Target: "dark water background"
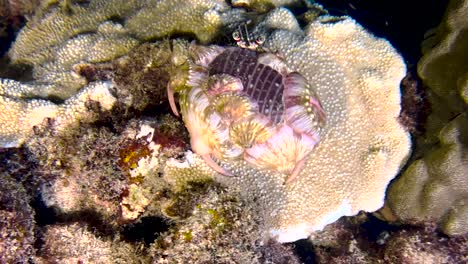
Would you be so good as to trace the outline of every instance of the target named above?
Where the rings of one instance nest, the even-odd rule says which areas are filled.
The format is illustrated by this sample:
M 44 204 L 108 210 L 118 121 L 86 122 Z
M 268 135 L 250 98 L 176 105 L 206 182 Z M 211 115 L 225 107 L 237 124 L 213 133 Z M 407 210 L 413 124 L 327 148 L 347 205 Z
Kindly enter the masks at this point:
M 355 19 L 364 27 L 379 37 L 383 37 L 390 41 L 395 48 L 401 53 L 408 64 L 416 64 L 421 55 L 420 46 L 426 32 L 430 29 L 438 25 L 448 4 L 448 0 L 320 0 L 314 1 L 320 4 L 333 15 L 347 15 Z

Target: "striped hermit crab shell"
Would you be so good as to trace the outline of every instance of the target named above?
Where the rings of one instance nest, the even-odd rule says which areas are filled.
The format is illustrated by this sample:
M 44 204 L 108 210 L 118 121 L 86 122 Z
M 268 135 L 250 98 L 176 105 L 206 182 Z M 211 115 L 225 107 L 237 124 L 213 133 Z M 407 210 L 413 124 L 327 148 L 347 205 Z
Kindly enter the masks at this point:
M 305 159 L 319 141 L 320 130 L 325 125 L 325 115 L 318 98 L 307 80 L 298 73 L 289 71 L 283 60 L 271 53 L 260 53 L 256 51 L 237 47 L 201 46 L 192 44 L 189 51 L 191 57 L 188 83 L 189 89 L 181 94 L 180 105 L 183 119 L 191 137 L 192 150 L 201 155 L 210 166 L 218 172 L 225 175 L 232 175 L 212 159 L 227 161 L 234 159 L 243 159 L 258 168 L 275 170 L 289 175 L 288 181 L 293 180 L 304 164 Z M 171 91 L 169 97 L 173 111 L 177 113 Z

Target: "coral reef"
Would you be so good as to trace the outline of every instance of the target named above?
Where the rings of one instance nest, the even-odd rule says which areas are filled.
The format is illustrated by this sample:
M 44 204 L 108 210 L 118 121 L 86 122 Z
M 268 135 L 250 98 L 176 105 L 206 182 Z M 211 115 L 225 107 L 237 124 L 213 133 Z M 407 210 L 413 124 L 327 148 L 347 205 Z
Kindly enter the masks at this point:
M 19 33 L 8 54 L 11 60 L 11 66 L 28 65 L 32 67 L 33 80 L 30 85 L 24 83 L 20 84 L 15 81 L 1 80 L 1 108 L 9 110 L 2 115 L 2 127 L 0 127 L 1 146 L 6 147 L 20 146 L 33 126 L 41 122 L 46 117 L 53 117 L 59 108 L 52 103 L 44 100 L 62 101 L 74 96 L 91 81 L 97 81 L 89 76 L 95 69 L 104 68 L 104 64 L 124 55 L 140 43 L 140 39 L 135 38 L 149 39 L 162 38 L 176 33 L 175 28 L 180 29 L 182 33 L 199 35 L 200 41 L 208 41 L 219 35 L 221 26 L 242 19 L 239 9 L 230 15 L 222 13 L 231 9 L 224 1 L 199 1 L 191 2 L 191 9 L 187 8 L 184 0 L 177 3 L 179 7 L 175 8 L 173 1 L 107 1 L 98 0 L 86 2 L 77 1 L 49 2 L 41 4 L 33 17 Z M 172 45 L 155 44 L 154 59 L 133 69 L 134 73 L 138 68 L 146 67 L 139 78 L 135 73 L 123 79 L 119 69 L 129 69 L 131 65 L 121 67 L 115 66 L 116 82 L 128 88 L 130 78 L 132 82 L 147 80 L 149 75 L 155 74 L 154 83 L 161 85 L 167 82 L 169 66 L 178 61 L 170 55 Z M 135 109 L 142 110 L 154 96 L 144 97 L 149 94 L 159 95 L 162 93 L 152 93 L 155 89 L 148 89 L 148 84 L 142 83 L 131 89 L 125 89 L 130 104 L 134 103 Z M 150 31 L 143 31 L 149 27 L 139 26 L 152 20 Z M 111 73 L 97 80 L 108 80 L 114 75 Z M 31 112 L 36 112 L 37 116 L 32 117 Z M 143 61 L 133 61 L 134 65 Z M 24 120 L 32 120 L 27 125 Z M 73 119 L 72 115 L 68 117 L 69 121 Z M 31 100 L 24 101 L 24 96 Z M 167 63 L 170 57 L 172 63 Z M 200 23 L 193 23 L 194 19 Z M 183 29 L 186 25 L 190 28 Z M 175 50 L 178 44 L 174 44 Z
M 185 145 L 180 145 L 174 136 L 182 126 L 164 116 L 161 120 L 129 121 L 124 128 L 119 128 L 119 135 L 104 127 L 95 127 L 85 123 L 78 129 L 63 135 L 48 134 L 46 128 L 43 135 L 30 139 L 26 145 L 44 169 L 51 174 L 40 190 L 45 206 L 54 209 L 56 220 L 42 229 L 42 241 L 35 259 L 40 263 L 49 259 L 57 262 L 82 261 L 105 263 L 119 263 L 135 259 L 136 248 L 150 251 L 150 255 L 141 251 L 136 259 L 148 264 L 150 257 L 154 263 L 164 263 L 164 259 L 186 261 L 193 260 L 218 260 L 235 261 L 241 257 L 251 263 L 299 263 L 293 253 L 291 247 L 272 241 L 262 243 L 261 219 L 251 206 L 242 201 L 238 196 L 213 183 L 212 178 L 193 171 L 195 178 L 181 177 L 172 179 L 169 166 L 163 166 L 167 159 L 185 150 Z M 122 228 L 138 224 L 143 218 L 156 216 L 171 220 L 171 230 L 156 236 L 155 244 L 150 248 L 142 244 L 123 242 L 126 235 L 122 231 L 120 238 L 115 232 Z M 209 244 L 193 243 L 198 241 Z M 163 167 L 163 177 L 160 171 Z
M 165 186 L 157 178 L 159 167 L 160 145 L 156 145 L 151 141 L 154 130 L 149 129 L 140 122 L 132 121 L 122 131 L 121 135 L 115 133 L 104 127 L 94 128 L 87 126 L 82 126 L 75 131 L 71 131 L 65 135 L 51 136 L 47 134 L 41 137 L 35 137 L 26 144 L 41 165 L 55 173 L 41 189 L 41 197 L 47 207 L 53 208 L 59 215 L 78 214 L 89 212 L 99 215 L 100 221 L 105 222 L 107 226 L 117 226 L 122 222 L 126 222 L 134 220 L 143 212 L 150 200 L 154 199 Z M 143 135 L 137 132 L 142 129 Z
M 60 5 L 41 5 L 35 16 L 21 31 L 18 35 L 14 44 L 10 50 L 9 54 L 13 62 L 34 63 L 41 62 L 48 58 L 55 57 L 53 53 L 54 47 L 62 45 L 68 40 L 85 33 L 96 33 L 101 24 L 108 24 L 111 18 L 123 18 L 134 10 L 142 7 L 143 1 L 90 1 L 86 4 L 78 2 L 73 3 L 67 0 L 68 4 Z
M 409 153 L 410 143 L 408 134 L 399 123 L 400 101 L 399 83 L 405 74 L 405 67 L 400 57 L 386 41 L 373 37 L 366 32 L 350 18 L 338 18 L 324 17 L 309 24 L 305 32 L 301 33 L 279 29 L 275 31 L 274 25 L 294 25 L 298 22 L 284 9 L 273 10 L 267 18 L 272 26 L 264 45 L 266 50 L 274 52 L 284 59 L 288 68 L 304 76 L 317 93 L 327 114 L 327 124 L 323 129 L 321 141 L 306 160 L 304 168 L 292 184 L 284 184 L 284 174 L 269 170 L 261 170 L 242 161 L 230 160 L 221 163 L 222 167 L 237 177 L 220 177 L 220 181 L 239 187 L 245 197 L 254 197 L 259 203 L 269 233 L 279 241 L 287 242 L 305 238 L 312 232 L 320 229 L 344 215 L 353 215 L 361 210 L 373 211 L 382 206 L 386 187 L 389 181 L 396 175 Z M 265 29 L 269 25 L 262 25 Z M 278 20 L 282 23 L 273 23 Z
M 268 204 L 275 200 L 282 213 L 277 214 L 272 226 L 272 234 L 278 234 L 280 241 L 292 241 L 308 235 L 311 231 L 319 229 L 343 215 L 354 215 L 361 210 L 373 211 L 382 206 L 387 184 L 396 175 L 409 153 L 410 143 L 408 135 L 397 120 L 400 110 L 400 99 L 399 84 L 405 73 L 405 67 L 400 57 L 386 41 L 371 36 L 352 20 L 348 18 L 333 18 L 325 17 L 307 25 L 305 36 L 282 30 L 274 31 L 265 43 L 266 48 L 282 55 L 289 68 L 302 74 L 315 89 L 324 109 L 327 114 L 327 123 L 322 134 L 320 143 L 307 159 L 306 164 L 298 179 L 289 186 L 277 186 L 272 179 L 267 180 L 271 185 L 269 192 L 273 193 L 284 188 L 286 196 L 279 201 L 272 197 L 264 197 Z M 265 186 L 258 174 L 253 177 L 245 170 L 240 180 L 242 187 L 260 185 Z M 268 177 L 278 177 L 267 173 Z
M 468 232 L 468 227 L 466 220 L 468 216 L 467 197 L 468 193 L 466 189 L 467 183 L 466 172 L 468 171 L 467 152 L 468 141 L 466 137 L 468 130 L 468 118 L 466 114 L 462 114 L 450 122 L 441 131 L 439 136 L 440 142 L 438 147 L 428 152 L 421 158 L 413 162 L 408 168 L 390 187 L 388 193 L 388 203 L 401 221 L 417 221 L 440 220 L 442 229 L 446 233 L 452 235 L 460 235 Z
M 148 1 L 148 5 L 131 16 L 126 24 L 126 28 L 133 33 L 139 38 L 144 40 L 153 39 L 179 34 L 193 34 L 201 43 L 206 43 L 212 40 L 219 32 L 225 23 L 221 14 L 227 12 L 230 8 L 225 1 L 219 0 L 198 0 L 189 2 L 182 0 L 174 1 Z M 142 29 L 142 25 L 146 25 Z
M 123 55 L 138 44 L 137 40 L 132 38 L 119 23 L 111 21 L 111 17 L 120 17 L 139 6 L 139 1 L 133 1 L 127 2 L 117 1 L 117 9 L 105 1 L 90 1 L 89 5 L 85 7 L 78 2 L 61 5 L 41 5 L 35 15 L 20 32 L 10 50 L 9 55 L 13 64 L 25 64 L 33 67 L 33 77 L 38 82 L 49 84 L 53 84 L 49 89 L 38 92 L 38 96 L 44 98 L 49 97 L 68 98 L 73 95 L 86 84 L 87 80 L 76 72 L 80 65 L 87 64 L 93 64 L 108 61 Z
M 166 87 L 170 79 L 172 80 L 185 78 L 181 77 L 177 77 L 176 66 L 180 63 L 178 58 L 179 46 L 184 48 L 188 45 L 185 41 L 177 40 L 171 41 L 163 41 L 152 43 L 145 43 L 132 50 L 128 55 L 118 60 L 114 61 L 112 76 L 114 81 L 119 88 L 116 92 L 117 95 L 124 104 L 138 111 L 142 111 L 148 108 L 156 106 L 160 107 L 162 103 L 167 101 Z M 185 62 L 185 59 L 180 60 Z
M 75 124 L 80 121 L 92 121 L 95 117 L 92 110 L 86 106 L 91 100 L 99 103 L 100 108 L 104 110 L 110 110 L 113 106 L 116 100 L 110 93 L 111 83 L 107 82 L 99 82 L 91 83 L 77 94 L 67 100 L 63 103 L 58 105 L 46 100 L 38 99 L 29 99 L 31 89 L 32 90 L 42 89 L 34 85 L 23 84 L 15 81 L 0 78 L 0 147 L 19 147 L 33 132 L 34 127 L 41 125 L 46 120 L 53 120 L 53 125 L 58 132 L 71 125 Z
M 449 235 L 461 235 L 468 233 L 468 226 L 466 222 L 468 215 L 468 193 L 466 175 L 468 169 L 467 156 L 467 149 L 468 143 L 466 138 L 468 118 L 466 114 L 467 104 L 466 95 L 468 88 L 466 81 L 468 76 L 463 57 L 464 52 L 468 38 L 464 35 L 464 31 L 468 25 L 464 15 L 468 9 L 468 1 L 451 1 L 442 22 L 436 29 L 432 30 L 423 44 L 424 55 L 418 63 L 418 73 L 424 83 L 428 88 L 428 99 L 431 104 L 432 112 L 425 124 L 426 132 L 423 137 L 418 138 L 413 161 L 404 173 L 391 184 L 388 194 L 388 204 L 401 222 L 437 221 L 442 231 Z
M 46 228 L 42 238 L 44 242 L 39 250 L 38 255 L 35 259 L 36 263 L 137 263 L 148 262 L 147 257 L 141 255 L 133 245 L 119 240 L 102 237 L 89 230 L 88 226 L 78 223 L 71 224 L 53 225 Z
M 88 83 L 87 77 L 80 74 L 83 67 L 109 61 L 128 53 L 134 47 L 138 44 L 138 41 L 126 35 L 126 33 L 120 25 L 110 22 L 105 22 L 99 26 L 96 34 L 82 34 L 68 40 L 61 44 L 50 49 L 47 54 L 38 54 L 39 58 L 33 56 L 27 57 L 27 63 L 33 65 L 33 76 L 36 82 L 51 84 L 50 89 L 42 90 L 39 96 L 44 97 L 54 97 L 62 99 L 66 99 L 73 95 L 82 87 Z
M 34 233 L 35 229 L 34 212 L 29 203 L 30 200 L 23 186 L 6 173 L 0 171 L 0 263 L 27 263 L 34 254 L 35 250 L 33 246 L 35 239 Z
M 430 100 L 434 113 L 430 116 L 426 126 L 428 131 L 426 135 L 428 142 L 432 143 L 437 141 L 438 133 L 447 122 L 466 109 L 468 102 L 468 72 L 465 66 L 465 56 L 468 39 L 465 34 L 466 29 L 468 25 L 464 15 L 468 9 L 468 2 L 460 0 L 452 0 L 447 8 L 444 18 L 437 28 L 431 30 L 427 33 L 427 37 L 422 44 L 423 56 L 418 63 L 418 74 L 431 92 Z
M 9 56 L 13 64 L 25 64 L 33 67 L 33 77 L 38 82 L 55 85 L 49 86 L 50 90 L 43 90 L 37 93 L 42 97 L 56 97 L 65 99 L 73 95 L 88 81 L 85 76 L 80 76 L 80 68 L 89 64 L 94 65 L 112 60 L 126 54 L 143 40 L 152 40 L 180 34 L 193 35 L 201 42 L 208 42 L 220 34 L 222 27 L 239 21 L 243 18 L 241 10 L 231 10 L 229 5 L 224 1 L 205 0 L 191 1 L 188 7 L 186 1 L 123 1 L 119 0 L 113 1 L 94 0 L 89 2 L 73 1 L 66 1 L 62 4 L 45 3 L 40 5 L 34 16 L 19 33 L 13 45 L 9 51 Z
M 228 193 L 221 187 L 210 184 L 201 191 L 194 192 L 188 190 L 182 191 L 187 194 L 185 199 L 193 200 L 190 205 L 180 206 L 180 204 L 172 211 L 179 215 L 183 215 L 188 211 L 188 217 L 178 222 L 152 244 L 150 252 L 154 263 L 279 263 L 300 263 L 293 253 L 290 245 L 282 245 L 272 241 L 262 242 L 261 229 L 261 220 L 252 207 L 240 200 L 236 194 Z
M 466 194 L 465 190 L 467 115 L 463 115 L 466 79 L 459 60 L 450 54 L 463 50 L 462 12 L 467 5 L 453 0 L 450 10 L 455 10 L 437 30 L 435 37 L 427 40 L 424 58 L 419 66 L 420 75 L 430 90 L 428 96 L 436 112 L 429 120 L 429 129 L 425 136 L 415 140 L 420 147 L 411 161 L 415 161 L 391 187 L 386 208 L 396 212 L 400 222 L 390 224 L 362 211 L 374 211 L 382 205 L 387 185 L 405 163 L 411 145 L 407 130 L 422 132 L 418 107 L 408 108 L 399 116 L 401 107 L 411 105 L 424 96 L 411 78 L 404 82 L 409 92 L 402 96 L 398 88 L 406 70 L 401 58 L 387 41 L 374 37 L 349 17 L 331 17 L 320 7 L 308 1 L 283 0 L 223 1 L 219 0 L 175 1 L 123 0 L 43 1 L 19 33 L 0 71 L 0 262 L 49 263 L 378 263 L 463 262 L 466 254 Z M 457 81 L 449 80 L 450 86 L 444 87 L 437 61 L 446 62 L 453 59 Z M 259 94 L 273 90 L 281 93 L 263 100 Z M 171 109 L 177 114 L 179 101 L 182 120 L 168 113 Z M 432 220 L 436 221 L 449 237 L 439 232 Z M 452 100 L 457 101 L 444 111 L 443 104 Z M 215 135 L 230 139 L 220 143 Z M 303 139 L 307 136 L 317 140 L 311 143 Z M 24 0 L 8 3 L 28 4 Z M 266 72 L 270 77 L 257 78 Z M 293 117 L 281 115 L 288 111 Z M 426 48 L 437 42 L 433 49 Z
M 97 215 L 98 221 L 104 223 L 106 228 L 116 227 L 124 223 L 132 222 L 145 212 L 147 207 L 152 202 L 149 210 L 151 215 L 161 215 L 161 207 L 170 203 L 171 198 L 163 197 L 168 192 L 176 192 L 176 187 L 171 191 L 171 183 L 161 176 L 166 160 L 186 150 L 186 134 L 176 132 L 182 128 L 181 124 L 172 117 L 163 116 L 159 119 L 141 120 L 130 120 L 122 127 L 116 127 L 117 133 L 105 126 L 94 127 L 90 124 L 83 124 L 75 129 L 69 129 L 67 133 L 55 133 L 53 129 L 49 127 L 38 130 L 38 134 L 25 144 L 39 164 L 48 174 L 41 177 L 47 178 L 46 182 L 40 186 L 41 199 L 47 207 L 52 208 L 59 217 L 75 216 L 85 214 Z
M 395 227 L 375 218 L 361 214 L 352 218 L 346 217 L 326 227 L 312 236 L 303 247 L 313 247 L 314 257 L 306 259 L 306 263 L 335 263 L 339 264 L 356 263 L 463 263 L 466 251 L 465 249 L 468 242 L 468 236 L 450 238 L 436 231 L 436 225 L 430 222 L 417 226 L 410 225 Z

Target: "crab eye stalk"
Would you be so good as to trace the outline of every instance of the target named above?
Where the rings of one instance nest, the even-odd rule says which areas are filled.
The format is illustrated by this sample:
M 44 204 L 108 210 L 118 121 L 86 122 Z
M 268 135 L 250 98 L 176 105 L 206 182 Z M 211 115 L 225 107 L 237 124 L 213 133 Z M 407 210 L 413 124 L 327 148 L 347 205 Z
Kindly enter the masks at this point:
M 265 37 L 263 36 L 258 36 L 255 41 L 258 45 L 262 45 L 265 41 Z
M 232 36 L 235 41 L 239 41 L 241 40 L 241 36 L 239 32 L 237 31 L 236 31 L 232 33 Z

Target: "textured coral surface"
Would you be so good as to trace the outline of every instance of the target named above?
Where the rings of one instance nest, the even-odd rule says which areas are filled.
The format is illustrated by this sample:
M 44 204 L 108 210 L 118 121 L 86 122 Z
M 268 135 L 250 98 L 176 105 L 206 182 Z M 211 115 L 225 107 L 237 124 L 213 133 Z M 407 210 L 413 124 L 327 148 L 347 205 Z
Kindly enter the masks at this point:
M 35 223 L 34 218 L 34 212 L 29 203 L 29 199 L 23 186 L 12 177 L 6 173 L 0 171 L 0 262 L 5 263 L 20 263 L 25 261 L 31 257 L 34 253 L 34 227 Z
M 462 235 L 467 233 L 468 201 L 467 173 L 468 167 L 468 144 L 466 136 L 468 119 L 466 112 L 468 106 L 466 96 L 468 89 L 468 71 L 466 67 L 466 50 L 468 39 L 466 32 L 468 22 L 465 15 L 468 9 L 468 1 L 451 1 L 442 22 L 428 34 L 428 38 L 423 43 L 423 49 L 424 55 L 418 63 L 418 73 L 428 90 L 428 97 L 432 110 L 425 125 L 426 132 L 423 137 L 418 137 L 415 151 L 414 160 L 404 173 L 390 186 L 388 198 L 389 204 L 401 221 L 405 222 L 434 220 L 438 222 L 442 231 L 449 235 Z
M 399 83 L 405 72 L 405 67 L 400 57 L 387 42 L 369 35 L 351 19 L 338 19 L 334 21 L 317 21 L 310 24 L 303 35 L 281 30 L 275 31 L 265 43 L 267 48 L 280 54 L 285 60 L 289 68 L 302 74 L 315 89 L 327 114 L 327 124 L 324 129 L 320 143 L 307 159 L 305 167 L 294 182 L 284 185 L 282 181 L 282 175 L 269 171 L 257 171 L 244 164 L 236 164 L 228 168 L 234 173 L 241 176 L 234 180 L 246 193 L 260 198 L 267 222 L 270 226 L 272 235 L 278 235 L 279 241 L 292 241 L 306 237 L 314 230 L 319 229 L 343 215 L 355 215 L 359 210 L 373 211 L 382 206 L 386 187 L 389 181 L 396 175 L 409 153 L 410 143 L 408 135 L 397 120 L 400 110 Z M 284 24 L 289 17 L 279 16 Z
M 18 147 L 33 134 L 34 127 L 38 126 L 48 119 L 54 119 L 54 125 L 59 131 L 70 125 L 75 124 L 80 121 L 89 121 L 93 120 L 93 112 L 86 105 L 91 101 L 98 102 L 101 108 L 108 110 L 112 108 L 116 100 L 110 93 L 111 82 L 100 82 L 92 83 L 70 98 L 59 105 L 47 100 L 39 99 L 29 99 L 30 90 L 35 89 L 41 90 L 40 85 L 35 86 L 24 84 L 10 80 L 0 80 L 0 147 Z

